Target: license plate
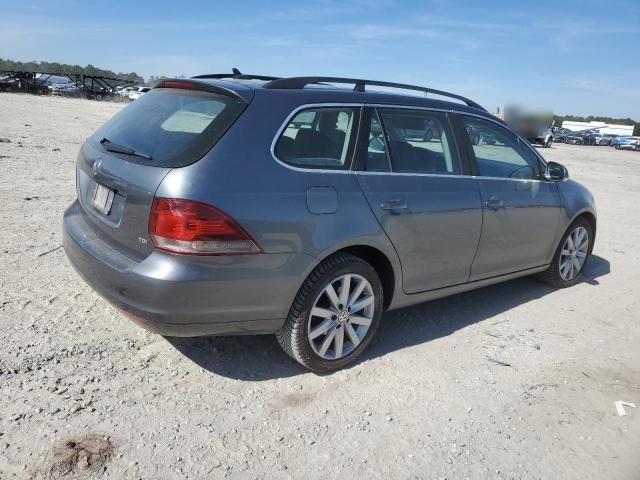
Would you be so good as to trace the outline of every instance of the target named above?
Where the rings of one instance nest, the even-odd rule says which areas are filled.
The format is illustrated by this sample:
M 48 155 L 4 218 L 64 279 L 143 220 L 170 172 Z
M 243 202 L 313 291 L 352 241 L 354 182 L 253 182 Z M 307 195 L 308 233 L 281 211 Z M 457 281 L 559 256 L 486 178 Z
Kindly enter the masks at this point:
M 108 215 L 110 211 L 112 204 L 114 196 L 114 191 L 103 185 L 96 183 L 92 198 L 91 203 L 97 210 L 106 215 Z

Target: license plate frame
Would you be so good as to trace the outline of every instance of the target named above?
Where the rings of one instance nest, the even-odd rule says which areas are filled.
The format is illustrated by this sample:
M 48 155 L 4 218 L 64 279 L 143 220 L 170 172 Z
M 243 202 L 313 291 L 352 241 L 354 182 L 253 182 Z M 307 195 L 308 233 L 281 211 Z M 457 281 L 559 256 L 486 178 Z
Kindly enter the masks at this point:
M 103 185 L 96 182 L 92 193 L 91 200 L 91 205 L 102 214 L 107 215 L 109 214 L 111 209 L 115 193 L 113 190 Z

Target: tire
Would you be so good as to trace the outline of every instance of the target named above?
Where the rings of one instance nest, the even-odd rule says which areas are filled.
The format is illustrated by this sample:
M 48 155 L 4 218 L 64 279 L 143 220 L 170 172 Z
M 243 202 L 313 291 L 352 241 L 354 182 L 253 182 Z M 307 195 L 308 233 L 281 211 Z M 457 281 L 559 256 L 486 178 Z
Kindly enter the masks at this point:
M 328 372 L 338 370 L 353 362 L 358 357 L 371 341 L 380 323 L 383 311 L 383 289 L 379 276 L 373 267 L 361 258 L 345 253 L 337 253 L 322 261 L 307 277 L 296 295 L 283 328 L 276 335 L 279 344 L 288 355 L 305 367 L 316 372 Z M 336 300 L 341 301 L 342 284 L 349 275 L 350 297 L 357 290 L 362 278 L 369 284 L 351 304 L 356 305 L 373 295 L 373 301 L 367 302 L 368 306 L 345 315 L 346 305 L 339 309 L 334 308 L 326 289 L 332 285 Z M 322 312 L 334 311 L 332 317 L 311 315 L 312 309 Z M 337 339 L 340 335 L 343 340 L 339 350 L 347 354 L 332 359 L 338 352 Z M 329 342 L 331 350 L 326 349 L 323 357 L 320 353 L 325 342 Z M 361 335 L 358 345 L 351 340 L 351 332 L 356 332 L 356 339 Z M 321 335 L 317 333 L 322 325 L 327 326 Z M 368 329 L 362 322 L 370 317 Z M 310 339 L 311 332 L 316 332 L 316 338 Z
M 544 143 L 544 147 L 547 148 L 551 148 L 553 141 L 552 137 L 551 137 Z
M 593 246 L 593 230 L 590 223 L 580 216 L 569 227 L 563 236 L 558 246 L 548 270 L 536 275 L 537 279 L 547 284 L 556 288 L 564 288 L 572 286 L 579 282 L 588 263 Z M 562 273 L 561 260 L 561 255 L 569 236 L 578 229 L 585 229 L 587 236 L 587 243 L 585 253 L 584 261 L 580 266 L 579 270 L 575 275 L 570 278 L 566 278 Z

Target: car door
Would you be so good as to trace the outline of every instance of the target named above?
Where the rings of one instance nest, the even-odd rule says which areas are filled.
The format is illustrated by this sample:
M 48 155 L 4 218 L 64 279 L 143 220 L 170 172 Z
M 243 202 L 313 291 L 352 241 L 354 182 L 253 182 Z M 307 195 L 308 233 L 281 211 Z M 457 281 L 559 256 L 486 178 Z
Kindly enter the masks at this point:
M 464 175 L 448 118 L 446 113 L 415 109 L 389 108 L 366 108 L 360 139 L 357 176 L 371 209 L 396 249 L 402 266 L 402 283 L 405 293 L 415 293 L 467 282 L 480 237 L 482 218 L 482 209 L 479 188 L 475 179 Z
M 482 198 L 483 214 L 482 236 L 471 271 L 470 281 L 514 272 L 547 264 L 551 259 L 560 216 L 561 201 L 556 183 L 545 181 L 542 171 L 542 163 L 529 145 L 497 122 L 472 116 L 460 115 L 464 130 L 479 132 L 479 142 L 473 143 L 465 136 L 465 150 L 472 157 L 474 172 L 479 183 Z

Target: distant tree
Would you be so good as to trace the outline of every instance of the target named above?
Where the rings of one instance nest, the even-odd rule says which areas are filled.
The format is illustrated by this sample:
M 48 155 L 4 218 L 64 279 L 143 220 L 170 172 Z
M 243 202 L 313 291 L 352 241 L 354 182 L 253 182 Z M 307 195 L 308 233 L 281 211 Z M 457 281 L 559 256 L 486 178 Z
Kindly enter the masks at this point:
M 116 73 L 110 70 L 101 69 L 89 64 L 85 67 L 78 65 L 61 64 L 57 62 L 38 62 L 34 61 L 28 62 L 19 62 L 0 58 L 0 71 L 16 71 L 37 72 L 55 74 L 73 74 L 101 76 L 120 79 L 134 82 L 143 83 L 144 79 L 135 72 L 127 73 Z

